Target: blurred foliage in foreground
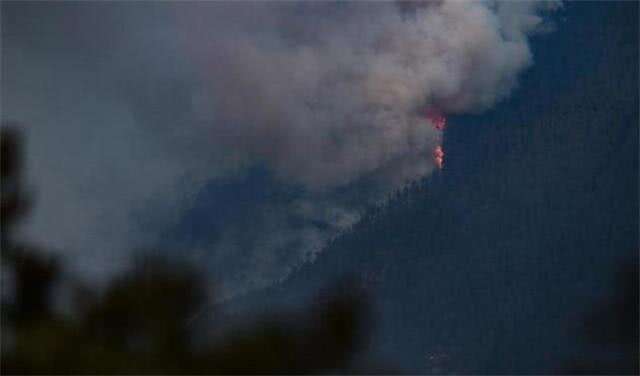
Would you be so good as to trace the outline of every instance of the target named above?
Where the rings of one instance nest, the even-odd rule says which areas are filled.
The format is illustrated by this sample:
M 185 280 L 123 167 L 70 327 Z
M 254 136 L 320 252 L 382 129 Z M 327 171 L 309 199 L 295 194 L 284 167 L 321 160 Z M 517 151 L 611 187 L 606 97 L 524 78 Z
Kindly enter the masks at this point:
M 600 350 L 596 353 L 601 356 L 577 359 L 570 363 L 564 372 L 571 374 L 638 374 L 640 361 L 640 355 L 638 349 L 640 311 L 639 276 L 638 263 L 630 263 L 622 266 L 617 275 L 615 294 L 610 300 L 600 305 L 585 318 L 583 325 L 585 331 L 583 337 L 588 344 Z M 619 356 L 612 358 L 611 354 Z
M 1 217 L 3 289 L 12 291 L 2 296 L 2 359 L 1 370 L 3 374 L 48 373 L 105 373 L 152 374 L 237 373 L 307 373 L 347 371 L 364 338 L 369 309 L 362 295 L 345 288 L 341 294 L 329 293 L 305 314 L 261 322 L 218 340 L 201 343 L 194 341 L 193 319 L 204 311 L 207 293 L 203 281 L 191 268 L 172 265 L 163 259 L 144 258 L 127 273 L 111 282 L 100 294 L 78 285 L 69 287 L 75 300 L 74 311 L 64 315 L 54 312 L 51 295 L 61 276 L 62 267 L 58 261 L 32 246 L 18 242 L 12 238 L 14 227 L 27 212 L 32 201 L 22 186 L 22 137 L 15 129 L 3 128 L 1 135 L 2 188 Z
M 371 329 L 368 303 L 360 291 L 343 285 L 318 297 L 314 306 L 303 314 L 287 315 L 253 324 L 215 340 L 199 333 L 217 333 L 212 321 L 198 328 L 199 318 L 210 319 L 211 310 L 206 307 L 207 293 L 203 279 L 186 265 L 174 265 L 163 259 L 148 257 L 139 259 L 130 270 L 97 292 L 78 284 L 67 286 L 74 298 L 73 311 L 62 315 L 54 310 L 53 291 L 61 286 L 62 268 L 60 263 L 41 249 L 12 238 L 15 226 L 29 210 L 32 200 L 23 187 L 21 137 L 17 131 L 3 128 L 1 134 L 1 186 L 2 312 L 2 346 L 1 373 L 7 374 L 251 374 L 381 372 L 358 367 L 355 360 L 365 347 L 368 333 Z M 605 373 L 638 374 L 638 265 L 634 261 L 619 274 L 618 295 L 598 307 L 583 323 L 583 340 L 598 349 L 599 357 L 585 356 L 568 361 L 558 372 L 574 374 L 600 374 Z

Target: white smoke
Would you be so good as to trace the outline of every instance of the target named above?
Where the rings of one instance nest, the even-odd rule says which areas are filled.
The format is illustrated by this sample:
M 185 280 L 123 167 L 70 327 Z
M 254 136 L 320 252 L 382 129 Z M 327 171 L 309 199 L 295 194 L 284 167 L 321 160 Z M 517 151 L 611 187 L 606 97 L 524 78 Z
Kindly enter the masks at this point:
M 265 13 L 275 20 L 261 23 L 280 25 L 287 33 L 275 28 L 243 30 L 238 24 L 255 22 L 254 18 L 240 19 L 230 17 L 239 29 L 233 35 L 205 34 L 193 37 L 206 41 L 204 50 L 208 57 L 205 69 L 213 91 L 211 101 L 219 128 L 212 140 L 217 147 L 243 151 L 253 158 L 265 161 L 286 181 L 295 181 L 311 189 L 325 189 L 343 185 L 370 174 L 378 174 L 392 187 L 427 174 L 434 168 L 429 152 L 440 142 L 438 133 L 428 124 L 424 114 L 425 109 L 433 106 L 450 113 L 484 110 L 508 95 L 517 83 L 517 75 L 532 62 L 527 36 L 543 21 L 536 13 L 548 3 L 490 3 L 467 1 L 442 1 L 421 4 L 404 13 L 395 3 L 344 4 L 334 17 L 317 22 L 304 22 L 313 15 L 301 12 L 295 15 L 288 7 L 272 6 Z
M 549 28 L 542 15 L 558 3 L 445 1 L 409 3 L 326 3 L 322 2 L 196 3 L 83 3 L 3 5 L 3 116 L 28 123 L 30 181 L 39 192 L 33 217 L 25 229 L 27 236 L 84 258 L 95 261 L 95 270 L 122 264 L 122 250 L 147 242 L 154 234 L 175 222 L 190 204 L 189 198 L 205 184 L 256 163 L 266 165 L 283 184 L 300 186 L 306 193 L 287 204 L 259 206 L 252 225 L 253 243 L 242 243 L 247 229 L 229 225 L 219 240 L 205 249 L 204 256 L 220 264 L 242 252 L 237 274 L 222 281 L 228 293 L 267 284 L 282 277 L 302 259 L 312 259 L 329 238 L 358 221 L 358 210 L 413 179 L 427 176 L 434 168 L 432 151 L 442 137 L 424 116 L 429 108 L 450 114 L 483 111 L 503 99 L 517 86 L 518 75 L 533 62 L 528 37 Z M 341 200 L 338 193 L 365 180 L 371 187 L 355 200 Z M 291 227 L 290 216 L 307 224 Z M 151 211 L 144 221 L 138 214 Z

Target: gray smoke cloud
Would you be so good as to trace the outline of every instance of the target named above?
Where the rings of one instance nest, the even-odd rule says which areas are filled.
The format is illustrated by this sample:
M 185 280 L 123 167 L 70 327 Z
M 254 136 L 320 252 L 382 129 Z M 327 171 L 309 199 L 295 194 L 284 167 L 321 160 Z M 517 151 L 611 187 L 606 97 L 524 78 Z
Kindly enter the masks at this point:
M 252 242 L 242 241 L 247 225 L 228 224 L 214 244 L 201 245 L 202 256 L 220 263 L 243 254 L 234 274 L 220 280 L 226 295 L 278 281 L 303 260 L 313 259 L 328 239 L 357 222 L 359 210 L 409 181 L 428 175 L 435 168 L 431 152 L 442 139 L 424 114 L 429 108 L 450 114 L 483 111 L 503 99 L 517 86 L 517 76 L 533 62 L 528 39 L 534 33 L 550 30 L 543 13 L 559 6 L 554 2 L 437 1 L 412 3 L 267 3 L 121 3 L 3 4 L 3 117 L 28 123 L 30 181 L 40 192 L 34 216 L 24 228 L 26 236 L 68 251 L 80 271 L 95 277 L 97 268 L 107 274 L 123 265 L 127 249 L 147 244 L 159 233 L 172 227 L 192 204 L 194 195 L 209 181 L 224 179 L 254 164 L 264 164 L 282 184 L 301 187 L 305 193 L 288 203 L 260 204 L 251 224 Z M 350 200 L 340 200 L 338 193 L 366 180 L 371 192 Z M 290 226 L 291 219 L 302 225 Z
M 264 29 L 252 18 L 240 19 L 229 17 L 240 31 L 235 31 L 232 38 L 212 34 L 208 40 L 207 77 L 212 86 L 211 101 L 218 124 L 227 125 L 216 129 L 213 139 L 221 148 L 240 149 L 256 159 L 265 160 L 284 180 L 298 182 L 312 189 L 325 189 L 347 184 L 369 174 L 377 174 L 392 187 L 429 173 L 434 167 L 429 154 L 439 141 L 439 134 L 428 124 L 423 111 L 431 106 L 452 113 L 484 110 L 506 96 L 516 87 L 518 74 L 533 61 L 527 38 L 543 21 L 536 13 L 548 3 L 488 3 L 465 1 L 443 1 L 421 4 L 403 13 L 395 3 L 369 4 L 344 4 L 334 17 L 308 22 L 309 14 L 296 14 L 288 7 L 271 6 L 262 15 L 271 21 L 257 21 L 269 26 Z M 252 23 L 257 30 L 245 31 L 241 22 Z M 204 40 L 209 34 L 193 36 Z

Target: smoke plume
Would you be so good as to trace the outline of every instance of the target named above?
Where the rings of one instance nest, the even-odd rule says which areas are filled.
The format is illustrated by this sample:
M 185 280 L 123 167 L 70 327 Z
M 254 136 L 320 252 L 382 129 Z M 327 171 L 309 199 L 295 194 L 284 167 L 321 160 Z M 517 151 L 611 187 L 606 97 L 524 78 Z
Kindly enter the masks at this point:
M 543 13 L 557 8 L 557 3 L 538 2 L 446 1 L 427 2 L 373 3 L 260 2 L 3 4 L 3 117 L 24 121 L 29 125 L 31 183 L 40 191 L 34 218 L 26 226 L 26 233 L 61 248 L 87 252 L 106 270 L 128 246 L 145 244 L 178 221 L 193 204 L 193 197 L 207 182 L 224 180 L 255 164 L 267 167 L 279 184 L 299 188 L 303 193 L 286 202 L 257 204 L 249 230 L 244 221 L 225 223 L 223 234 L 205 248 L 205 257 L 222 262 L 241 257 L 230 291 L 267 284 L 284 276 L 295 264 L 319 251 L 327 240 L 357 221 L 359 210 L 409 181 L 426 176 L 443 163 L 439 115 L 484 111 L 510 94 L 517 85 L 518 75 L 532 63 L 529 36 L 550 29 Z M 368 193 L 345 199 L 352 187 L 365 185 Z M 252 243 L 243 242 L 247 230 L 254 234 Z
M 211 137 L 216 147 L 242 151 L 252 158 L 267 162 L 283 180 L 302 184 L 310 189 L 329 189 L 350 183 L 364 176 L 375 175 L 391 187 L 425 175 L 435 167 L 428 156 L 440 140 L 424 113 L 434 107 L 446 113 L 459 113 L 486 109 L 509 94 L 516 85 L 518 74 L 532 62 L 527 36 L 543 22 L 536 12 L 547 3 L 486 3 L 466 1 L 444 1 L 430 3 L 419 3 L 412 9 L 403 9 L 392 3 L 374 4 L 310 5 L 319 15 L 331 14 L 316 21 L 308 12 L 295 11 L 288 6 L 269 6 L 259 21 L 229 17 L 239 29 L 232 38 L 217 34 L 194 35 L 193 39 L 206 40 L 204 70 L 212 92 L 210 100 L 216 120 Z

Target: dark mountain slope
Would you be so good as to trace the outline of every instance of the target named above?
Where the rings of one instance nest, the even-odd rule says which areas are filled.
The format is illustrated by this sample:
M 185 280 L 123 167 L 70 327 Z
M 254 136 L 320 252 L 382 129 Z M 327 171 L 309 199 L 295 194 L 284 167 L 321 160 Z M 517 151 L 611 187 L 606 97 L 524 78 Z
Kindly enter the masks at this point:
M 273 307 L 302 304 L 327 283 L 345 275 L 354 275 L 371 293 L 379 323 L 370 350 L 412 372 L 515 373 L 543 373 L 559 371 L 568 360 L 602 355 L 620 365 L 626 353 L 615 350 L 603 352 L 583 344 L 584 318 L 596 303 L 612 295 L 614 276 L 620 264 L 638 262 L 638 73 L 637 2 L 568 4 L 566 11 L 567 19 L 557 33 L 536 46 L 537 65 L 523 79 L 522 88 L 511 101 L 484 115 L 453 118 L 446 135 L 447 164 L 444 170 L 397 194 L 382 208 L 371 209 L 359 224 L 329 245 L 315 263 L 305 265 L 282 285 L 238 299 L 228 307 L 228 312 L 270 312 Z

